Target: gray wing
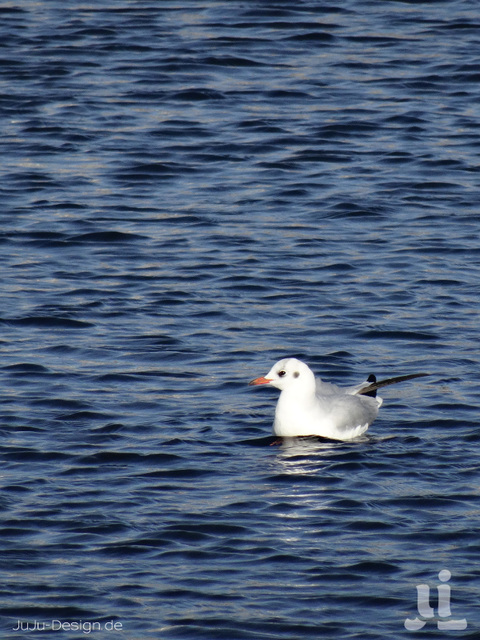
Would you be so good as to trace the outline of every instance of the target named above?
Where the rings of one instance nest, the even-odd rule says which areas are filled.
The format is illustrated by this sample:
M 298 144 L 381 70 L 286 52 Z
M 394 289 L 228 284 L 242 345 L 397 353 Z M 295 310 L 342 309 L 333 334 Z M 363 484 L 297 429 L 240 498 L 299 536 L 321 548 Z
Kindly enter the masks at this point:
M 358 395 L 345 394 L 335 398 L 331 404 L 329 413 L 334 420 L 338 428 L 347 430 L 356 427 L 369 425 L 376 419 L 381 403 L 381 399 Z
M 332 383 L 324 382 L 320 378 L 316 378 L 316 392 L 317 396 L 323 396 L 342 395 L 346 393 L 346 390 Z

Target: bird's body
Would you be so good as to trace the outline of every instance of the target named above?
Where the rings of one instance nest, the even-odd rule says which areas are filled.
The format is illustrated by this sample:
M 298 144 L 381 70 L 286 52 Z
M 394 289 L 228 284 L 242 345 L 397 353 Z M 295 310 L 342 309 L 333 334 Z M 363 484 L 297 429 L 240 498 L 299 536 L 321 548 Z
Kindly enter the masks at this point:
M 269 384 L 281 390 L 275 413 L 274 428 L 275 435 L 280 437 L 319 436 L 342 441 L 351 440 L 363 434 L 376 417 L 383 400 L 375 395 L 377 388 L 427 374 L 416 374 L 394 378 L 376 383 L 375 376 L 370 376 L 367 381 L 354 387 L 342 388 L 315 378 L 314 374 L 306 364 L 295 358 L 287 358 L 277 362 L 266 376 L 250 381 L 254 385 Z

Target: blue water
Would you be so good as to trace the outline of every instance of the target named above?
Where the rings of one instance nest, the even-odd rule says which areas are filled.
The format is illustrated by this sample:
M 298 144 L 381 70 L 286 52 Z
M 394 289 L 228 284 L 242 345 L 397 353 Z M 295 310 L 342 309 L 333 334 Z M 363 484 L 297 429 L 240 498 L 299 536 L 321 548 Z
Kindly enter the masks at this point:
M 61 638 L 222 640 L 391 639 L 418 637 L 480 637 L 480 429 L 479 282 L 480 17 L 477 0 L 427 2 L 281 1 L 49 2 L 21 1 L 0 6 L 1 67 L 0 296 L 1 571 L 2 639 Z M 276 392 L 246 386 L 286 354 L 302 358 L 324 379 L 351 386 L 373 372 L 380 378 L 426 370 L 431 376 L 383 390 L 384 405 L 365 442 L 300 441 L 270 446 Z M 465 631 L 438 631 L 437 573 L 451 571 L 451 619 L 468 621 Z M 405 629 L 404 621 L 418 616 L 416 585 L 429 584 L 434 615 L 417 634 Z

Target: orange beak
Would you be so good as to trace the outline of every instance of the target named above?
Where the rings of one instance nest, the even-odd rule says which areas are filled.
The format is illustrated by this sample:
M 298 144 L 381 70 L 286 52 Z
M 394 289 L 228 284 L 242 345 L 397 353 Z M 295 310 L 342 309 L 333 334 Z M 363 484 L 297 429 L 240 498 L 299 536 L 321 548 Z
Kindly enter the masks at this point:
M 250 385 L 258 385 L 267 384 L 271 382 L 273 380 L 264 377 L 260 377 L 253 380 L 248 383 Z

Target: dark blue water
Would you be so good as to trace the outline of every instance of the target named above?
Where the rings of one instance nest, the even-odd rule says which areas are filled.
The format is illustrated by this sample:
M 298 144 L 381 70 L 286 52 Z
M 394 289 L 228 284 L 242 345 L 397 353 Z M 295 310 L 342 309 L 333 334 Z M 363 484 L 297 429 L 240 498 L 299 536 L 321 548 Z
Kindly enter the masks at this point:
M 480 637 L 480 425 L 479 295 L 480 291 L 480 133 L 479 12 L 477 0 L 426 2 L 281 1 L 39 2 L 25 0 L 0 6 L 0 159 L 1 497 L 2 639 L 53 638 L 244 640 L 442 637 Z M 365 442 L 298 442 L 269 446 L 276 393 L 245 386 L 285 355 L 297 355 L 327 380 L 352 386 L 373 371 L 379 378 L 428 370 L 432 376 L 384 390 L 384 405 Z M 451 571 L 451 618 L 468 621 L 464 631 L 438 631 L 437 573 Z M 418 615 L 416 585 L 429 584 L 434 614 L 416 634 L 403 624 Z

